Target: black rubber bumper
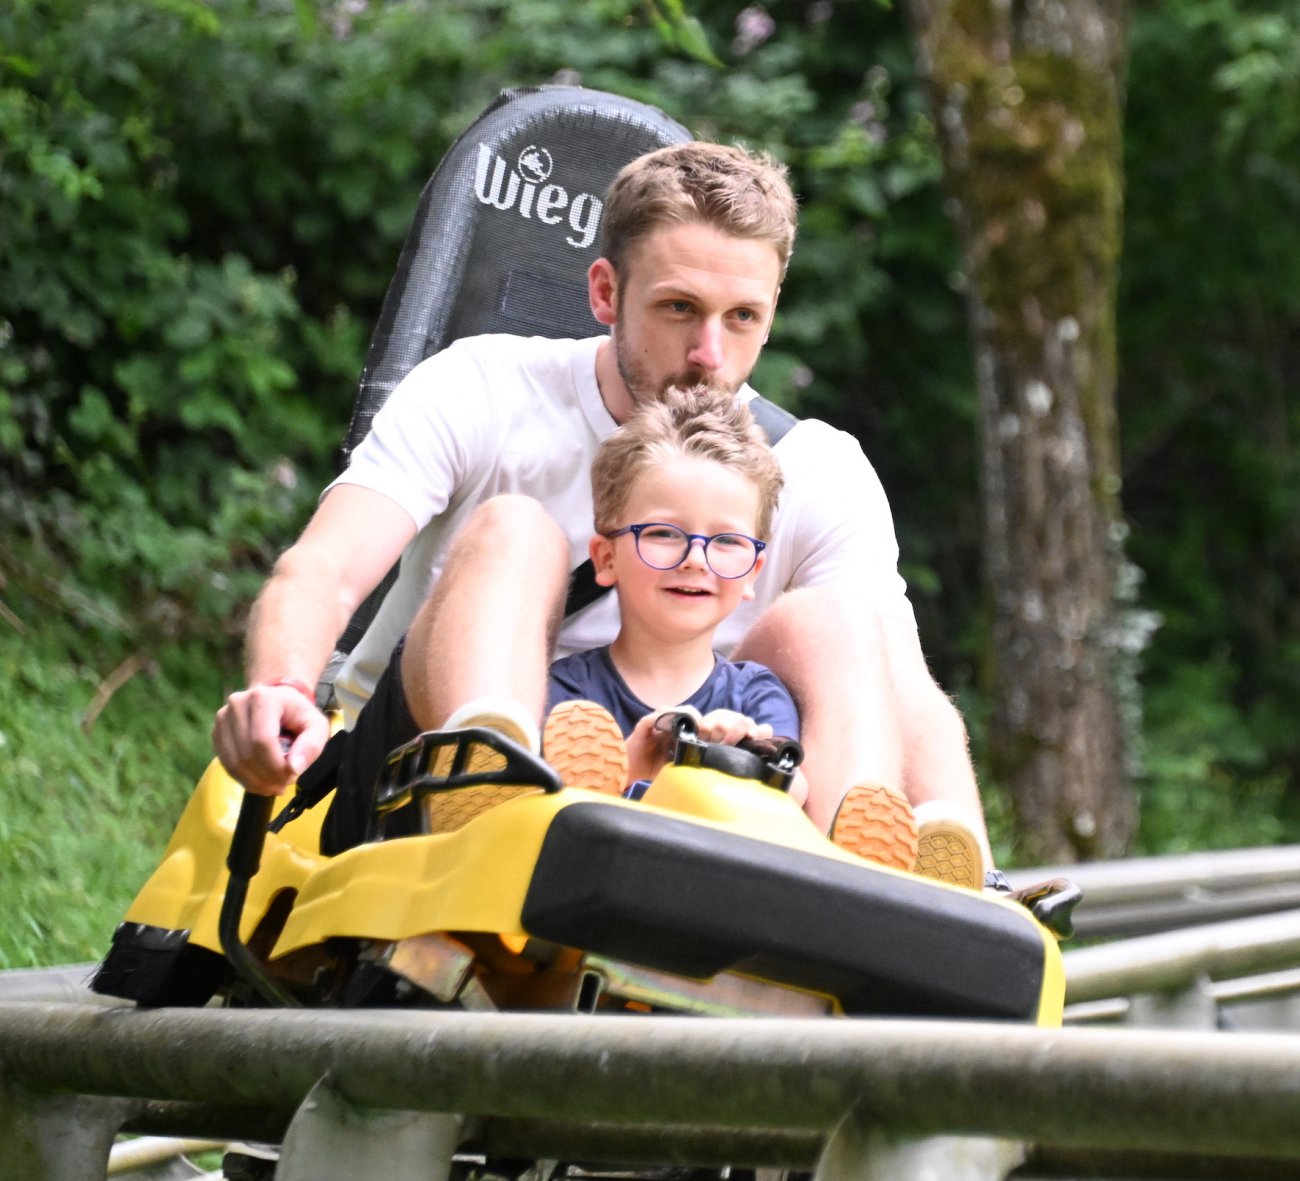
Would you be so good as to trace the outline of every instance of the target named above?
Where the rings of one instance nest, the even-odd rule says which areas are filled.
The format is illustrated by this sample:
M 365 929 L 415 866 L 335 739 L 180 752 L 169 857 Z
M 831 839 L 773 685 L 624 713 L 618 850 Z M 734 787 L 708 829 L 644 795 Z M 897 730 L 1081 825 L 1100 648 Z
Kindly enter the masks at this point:
M 139 923 L 122 922 L 115 931 L 111 947 L 88 986 L 96 993 L 134 1001 L 143 1006 L 203 1006 L 231 976 L 229 964 L 220 954 L 188 942 L 189 930 L 171 930 Z
M 979 895 L 943 888 L 930 882 L 778 846 L 670 817 L 595 804 L 576 804 L 557 813 L 544 840 L 523 909 L 523 926 L 534 937 L 701 980 L 727 970 L 835 996 L 848 1014 L 962 1017 L 1035 1021 L 1045 973 L 1045 943 L 1032 920 Z

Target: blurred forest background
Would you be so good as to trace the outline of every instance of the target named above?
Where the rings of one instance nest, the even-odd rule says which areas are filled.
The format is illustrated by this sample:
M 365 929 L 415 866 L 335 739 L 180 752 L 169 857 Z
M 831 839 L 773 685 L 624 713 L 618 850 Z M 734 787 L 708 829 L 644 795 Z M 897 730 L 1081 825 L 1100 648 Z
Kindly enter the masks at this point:
M 241 684 L 239 639 L 250 596 L 336 466 L 366 343 L 422 186 L 445 149 L 503 87 L 558 81 L 613 91 L 655 104 L 702 136 L 766 147 L 788 163 L 803 206 L 801 236 L 756 386 L 800 414 L 825 418 L 857 435 L 889 491 L 926 653 L 967 716 L 1000 860 L 1025 860 L 1008 793 L 986 757 L 995 652 L 982 546 L 980 411 L 967 310 L 968 284 L 942 152 L 904 5 L 838 0 L 757 4 L 696 0 L 686 6 L 642 0 L 208 0 L 9 0 L 0 11 L 0 849 L 0 967 L 94 957 L 150 867 L 209 753 L 209 721 L 224 692 Z M 1131 0 L 1123 97 L 1123 224 L 1114 346 L 1129 643 L 1118 689 L 1138 825 L 1131 852 L 1173 851 L 1300 840 L 1300 402 L 1291 392 L 1300 374 L 1300 2 L 1293 0 Z

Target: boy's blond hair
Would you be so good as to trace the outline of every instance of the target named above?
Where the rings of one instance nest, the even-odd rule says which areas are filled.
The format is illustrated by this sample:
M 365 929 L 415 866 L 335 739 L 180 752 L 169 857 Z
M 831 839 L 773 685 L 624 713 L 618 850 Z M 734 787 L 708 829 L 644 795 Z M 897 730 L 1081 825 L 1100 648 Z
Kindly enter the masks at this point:
M 765 153 L 751 153 L 741 147 L 694 141 L 659 149 L 630 162 L 616 176 L 607 193 L 602 220 L 602 253 L 621 275 L 634 246 L 660 226 L 699 222 L 736 237 L 769 242 L 776 249 L 783 277 L 793 248 L 798 208 L 783 165 Z
M 749 479 L 760 493 L 755 531 L 760 541 L 767 538 L 783 481 L 780 467 L 761 428 L 754 421 L 746 405 L 732 395 L 704 384 L 688 388 L 670 387 L 659 399 L 641 404 L 631 418 L 602 442 L 592 467 L 592 490 L 596 533 L 607 534 L 629 523 L 621 520 L 635 481 L 645 469 L 682 456 L 716 461 Z

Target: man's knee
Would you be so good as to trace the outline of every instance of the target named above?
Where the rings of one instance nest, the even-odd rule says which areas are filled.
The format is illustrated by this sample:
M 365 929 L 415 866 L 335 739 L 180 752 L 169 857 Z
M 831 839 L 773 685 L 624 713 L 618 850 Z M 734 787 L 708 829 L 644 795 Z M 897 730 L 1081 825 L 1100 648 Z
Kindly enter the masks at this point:
M 502 494 L 485 501 L 476 507 L 453 545 L 451 562 L 478 559 L 498 562 L 558 565 L 562 569 L 568 569 L 568 543 L 564 532 L 541 504 L 532 498 L 518 494 Z
M 840 587 L 826 586 L 797 588 L 783 593 L 763 613 L 755 627 L 755 632 L 766 632 L 771 640 L 783 646 L 789 644 L 808 644 L 844 652 L 879 653 L 882 644 L 878 615 Z

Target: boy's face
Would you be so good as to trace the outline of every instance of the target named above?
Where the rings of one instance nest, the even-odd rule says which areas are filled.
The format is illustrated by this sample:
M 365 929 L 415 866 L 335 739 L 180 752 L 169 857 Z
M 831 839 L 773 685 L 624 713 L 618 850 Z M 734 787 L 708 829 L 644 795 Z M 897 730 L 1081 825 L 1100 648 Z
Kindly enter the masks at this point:
M 624 629 L 635 629 L 638 635 L 678 644 L 711 633 L 743 600 L 754 598 L 753 586 L 764 560 L 761 554 L 749 574 L 733 579 L 720 578 L 707 566 L 701 541 L 693 542 L 685 560 L 673 570 L 656 570 L 642 561 L 631 533 L 612 539 L 596 536 L 590 546 L 598 584 L 617 587 Z M 644 469 L 635 480 L 619 527 L 652 522 L 675 525 L 688 533 L 709 536 L 730 531 L 755 536 L 760 493 L 752 481 L 739 472 L 715 461 L 696 457 L 681 457 Z
M 705 383 L 734 393 L 752 372 L 771 325 L 779 290 L 780 263 L 775 247 L 766 242 L 733 236 L 701 223 L 662 226 L 636 245 L 619 273 L 604 258 L 593 264 L 589 278 L 593 312 L 599 321 L 612 326 L 618 390 L 601 389 L 615 418 L 622 422 L 637 404 L 656 397 L 670 386 Z

